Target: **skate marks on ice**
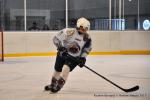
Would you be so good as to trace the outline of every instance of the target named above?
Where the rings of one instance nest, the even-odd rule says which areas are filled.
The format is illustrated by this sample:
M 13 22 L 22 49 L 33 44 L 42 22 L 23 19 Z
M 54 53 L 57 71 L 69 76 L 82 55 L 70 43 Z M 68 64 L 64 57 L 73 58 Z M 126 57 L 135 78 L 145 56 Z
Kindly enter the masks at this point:
M 150 56 L 95 56 L 89 56 L 88 59 L 89 57 L 87 64 L 88 65 L 99 73 L 107 77 L 111 80 L 115 82 L 125 88 L 129 88 L 135 85 L 139 85 L 140 89 L 132 94 L 131 93 L 127 93 L 127 94 L 121 91 L 104 80 L 96 76 L 92 73 L 85 69 L 81 69 L 77 67 L 75 71 L 71 73 L 67 82 L 64 87 L 60 92 L 55 94 L 51 94 L 48 92 L 43 92 L 43 89 L 45 85 L 49 82 L 49 78 L 53 68 L 52 66 L 54 65 L 55 57 L 42 57 L 24 58 L 6 59 L 6 63 L 0 63 L 0 74 L 1 72 L 0 81 L 0 100 L 87 100 L 85 99 L 92 100 L 113 100 L 111 99 L 120 100 L 149 100 L 150 96 L 150 83 L 149 74 L 146 74 L 149 72 L 150 60 Z M 131 70 L 132 67 L 135 70 Z M 84 82 L 84 84 L 80 83 Z M 8 59 L 8 64 L 7 62 Z
M 123 78 L 127 78 L 140 79 L 146 79 L 150 80 L 150 73 L 121 73 L 119 74 L 110 74 L 109 76 Z
M 16 81 L 21 79 L 25 77 L 26 76 L 18 72 L 0 72 L 1 73 L 0 78 L 0 80 L 1 84 L 3 82 Z

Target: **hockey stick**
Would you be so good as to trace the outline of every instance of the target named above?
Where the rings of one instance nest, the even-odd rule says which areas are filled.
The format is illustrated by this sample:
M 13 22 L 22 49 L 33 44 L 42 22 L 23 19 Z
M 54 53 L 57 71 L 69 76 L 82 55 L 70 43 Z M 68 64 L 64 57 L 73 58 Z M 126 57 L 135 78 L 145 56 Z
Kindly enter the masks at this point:
M 105 77 L 101 75 L 92 69 L 85 65 L 83 66 L 94 73 L 107 81 L 120 89 L 125 92 L 133 92 L 138 90 L 139 88 L 139 86 L 137 85 L 131 88 L 127 89 L 125 89 L 116 84 Z M 77 62 L 77 59 L 68 54 L 67 56 L 76 62 Z
M 105 77 L 101 75 L 95 71 L 85 65 L 83 66 L 88 69 L 99 76 L 107 81 L 120 89 L 125 92 L 133 92 L 139 89 L 139 86 L 138 85 L 128 89 L 125 89 L 116 84 Z

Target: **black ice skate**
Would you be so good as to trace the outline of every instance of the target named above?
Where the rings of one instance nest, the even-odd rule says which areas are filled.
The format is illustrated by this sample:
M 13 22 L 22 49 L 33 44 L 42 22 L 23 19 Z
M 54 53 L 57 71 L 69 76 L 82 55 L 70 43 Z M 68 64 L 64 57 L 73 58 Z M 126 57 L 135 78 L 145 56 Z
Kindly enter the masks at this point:
M 52 91 L 54 87 L 58 86 L 57 85 L 57 79 L 53 77 L 51 81 L 51 84 L 44 87 L 44 90 L 47 91 Z
M 61 90 L 61 89 L 64 85 L 65 84 L 65 80 L 61 77 L 57 82 L 58 83 L 56 87 L 55 86 L 50 89 L 52 90 L 49 90 L 53 93 L 56 93 Z

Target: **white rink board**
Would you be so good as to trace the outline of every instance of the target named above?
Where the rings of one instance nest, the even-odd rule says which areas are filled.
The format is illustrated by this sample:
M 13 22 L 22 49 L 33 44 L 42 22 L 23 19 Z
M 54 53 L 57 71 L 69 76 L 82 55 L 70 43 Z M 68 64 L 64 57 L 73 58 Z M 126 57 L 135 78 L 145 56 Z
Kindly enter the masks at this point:
M 150 51 L 150 31 L 89 31 L 90 36 L 91 34 L 92 42 L 92 51 L 95 52 L 109 52 L 113 51 L 136 50 L 141 51 L 143 50 Z M 58 31 L 49 31 L 44 32 L 4 32 L 4 53 L 6 54 L 10 54 L 29 53 L 43 53 L 52 52 L 56 52 L 56 48 L 54 45 L 52 40 L 54 36 Z

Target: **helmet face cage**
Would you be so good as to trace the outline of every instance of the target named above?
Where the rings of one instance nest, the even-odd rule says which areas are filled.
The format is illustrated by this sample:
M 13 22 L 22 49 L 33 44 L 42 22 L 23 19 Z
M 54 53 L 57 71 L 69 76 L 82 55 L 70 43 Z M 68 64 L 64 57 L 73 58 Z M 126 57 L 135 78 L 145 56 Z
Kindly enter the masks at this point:
M 83 18 L 79 18 L 77 21 L 77 28 L 80 28 L 81 26 L 85 29 L 91 30 L 90 29 L 90 23 L 87 19 L 82 17 Z

